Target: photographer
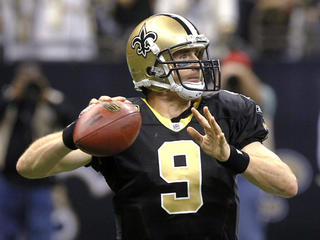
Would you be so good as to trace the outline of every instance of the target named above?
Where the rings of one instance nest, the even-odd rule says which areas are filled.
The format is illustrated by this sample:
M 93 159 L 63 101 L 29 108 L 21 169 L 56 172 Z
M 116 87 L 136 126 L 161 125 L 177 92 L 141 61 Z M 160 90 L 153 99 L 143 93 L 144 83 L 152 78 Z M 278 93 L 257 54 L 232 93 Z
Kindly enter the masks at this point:
M 276 97 L 273 89 L 268 85 L 261 81 L 254 71 L 251 58 L 244 52 L 235 49 L 234 51 L 230 52 L 222 62 L 222 88 L 234 92 L 242 94 L 251 98 L 259 105 L 264 113 L 264 118 L 269 130 L 269 136 L 264 143 L 268 148 L 274 150 L 273 127 L 273 118 L 276 106 Z M 258 188 L 251 184 L 243 177 L 239 175 L 238 180 L 239 195 L 240 199 L 239 240 L 266 240 L 265 225 L 259 210 L 262 198 L 266 194 Z M 246 230 L 250 228 L 250 232 Z
M 25 63 L 18 67 L 15 73 L 11 84 L 2 90 L 0 102 L 0 188 L 0 226 L 0 240 L 14 239 L 21 239 L 21 236 L 25 236 L 25 239 L 50 240 L 53 229 L 50 216 L 53 209 L 53 204 L 51 194 L 51 189 L 53 182 L 52 178 L 37 180 L 31 180 L 23 178 L 16 171 L 16 163 L 19 157 L 32 141 L 42 136 L 51 131 L 58 129 L 69 121 L 66 111 L 62 108 L 63 98 L 62 93 L 54 89 L 50 88 L 49 83 L 37 65 L 29 63 Z

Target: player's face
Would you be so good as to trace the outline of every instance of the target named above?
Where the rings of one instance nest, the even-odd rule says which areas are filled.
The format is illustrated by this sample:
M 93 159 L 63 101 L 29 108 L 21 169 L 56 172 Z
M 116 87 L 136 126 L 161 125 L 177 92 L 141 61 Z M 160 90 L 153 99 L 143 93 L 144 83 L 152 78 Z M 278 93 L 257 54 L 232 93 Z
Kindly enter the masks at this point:
M 199 60 L 199 50 L 197 49 L 182 49 L 184 50 L 177 51 L 173 56 L 175 61 L 184 61 L 195 60 Z M 183 70 L 179 70 L 179 74 L 182 82 L 199 82 L 201 79 L 201 73 L 200 69 L 187 69 Z M 179 83 L 178 76 L 179 75 L 175 71 L 174 75 L 174 78 L 175 82 Z M 185 66 L 189 66 L 194 65 L 192 64 L 199 65 L 196 63 L 190 64 L 188 65 L 184 63 L 180 64 L 177 64 L 177 66 L 181 66 L 181 67 Z

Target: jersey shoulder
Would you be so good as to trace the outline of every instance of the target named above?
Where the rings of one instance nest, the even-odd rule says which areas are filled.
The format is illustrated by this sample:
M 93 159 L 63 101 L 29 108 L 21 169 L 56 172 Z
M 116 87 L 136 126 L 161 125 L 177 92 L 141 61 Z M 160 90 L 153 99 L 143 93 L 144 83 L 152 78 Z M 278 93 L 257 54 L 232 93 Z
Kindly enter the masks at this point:
M 240 114 L 244 114 L 252 112 L 252 110 L 250 111 L 248 110 L 253 108 L 256 109 L 256 103 L 251 99 L 250 98 L 238 93 L 231 92 L 226 90 L 220 90 L 220 91 L 213 94 L 210 94 L 203 97 L 203 104 L 208 106 L 211 111 L 215 112 L 220 114 L 218 115 L 228 115 L 223 117 L 232 117 L 237 118 Z
M 255 141 L 264 141 L 268 134 L 268 130 L 264 120 L 262 112 L 259 106 L 251 99 L 245 96 L 240 94 L 222 90 L 214 94 L 207 96 L 203 99 L 203 104 L 209 107 L 209 109 L 216 119 L 218 123 L 227 134 L 229 143 L 240 149 L 241 149 L 248 144 Z

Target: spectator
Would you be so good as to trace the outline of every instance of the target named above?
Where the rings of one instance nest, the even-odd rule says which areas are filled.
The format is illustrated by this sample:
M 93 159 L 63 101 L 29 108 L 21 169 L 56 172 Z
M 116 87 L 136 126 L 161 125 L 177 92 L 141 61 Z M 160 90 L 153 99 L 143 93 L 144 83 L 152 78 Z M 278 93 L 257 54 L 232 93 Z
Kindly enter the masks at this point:
M 199 27 L 199 31 L 205 34 L 210 39 L 210 52 L 214 54 L 215 57 L 224 57 L 229 50 L 229 45 L 237 28 L 238 16 L 238 5 L 236 0 L 178 0 L 174 1 L 168 0 L 159 0 L 155 2 L 154 13 L 167 12 L 183 15 L 197 26 Z
M 307 57 L 319 55 L 319 48 L 317 43 L 320 35 L 319 21 L 320 22 L 319 5 L 318 1 L 308 0 L 309 1 L 295 0 L 287 0 L 283 1 L 271 0 L 259 0 L 252 9 L 247 25 L 250 25 L 249 35 L 250 43 L 261 58 L 281 59 L 288 61 L 292 61 Z
M 127 35 L 129 35 L 135 25 L 152 14 L 153 12 L 153 4 L 154 0 L 94 0 L 93 5 L 97 29 L 98 39 L 98 43 L 100 55 L 99 57 L 104 60 L 121 61 L 125 60 L 125 48 L 127 41 Z
M 240 93 L 253 99 L 257 104 L 261 106 L 269 131 L 269 138 L 263 143 L 270 149 L 274 150 L 273 131 L 273 117 L 275 110 L 276 101 L 275 94 L 270 86 L 262 82 L 254 72 L 252 66 L 252 59 L 244 52 L 236 50 L 230 52 L 222 62 L 222 88 L 235 92 Z M 261 215 L 259 208 L 264 192 L 250 183 L 240 175 L 238 178 L 238 183 L 240 202 L 239 238 L 239 240 L 265 240 L 266 238 L 265 224 Z
M 53 232 L 53 228 L 51 220 L 51 215 L 53 208 L 53 204 L 51 196 L 51 189 L 54 179 L 30 180 L 21 177 L 16 171 L 16 162 L 27 146 L 35 139 L 42 136 L 50 131 L 58 130 L 68 122 L 68 116 L 62 107 L 63 99 L 62 93 L 54 89 L 50 88 L 49 83 L 42 73 L 37 65 L 27 63 L 22 65 L 16 70 L 15 75 L 10 85 L 5 89 L 1 95 L 0 106 L 0 137 L 1 141 L 0 152 L 0 226 L 0 240 L 6 240 L 10 239 L 14 240 L 21 239 L 21 236 L 25 236 L 25 239 L 50 240 Z
M 96 42 L 94 28 L 92 24 L 92 17 L 90 13 L 90 4 L 89 0 L 66 0 L 54 1 L 38 0 L 20 1 L 0 0 L 2 4 L 3 30 L 3 34 L 4 56 L 6 61 L 13 61 L 31 59 L 46 61 L 82 61 L 91 60 L 96 57 Z

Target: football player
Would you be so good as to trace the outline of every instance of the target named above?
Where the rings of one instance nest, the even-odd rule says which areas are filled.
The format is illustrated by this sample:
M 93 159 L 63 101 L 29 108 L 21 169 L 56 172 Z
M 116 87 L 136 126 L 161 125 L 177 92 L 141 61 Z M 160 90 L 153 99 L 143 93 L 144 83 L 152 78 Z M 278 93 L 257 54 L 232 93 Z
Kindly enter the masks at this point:
M 158 14 L 150 17 L 139 24 L 133 31 L 128 41 L 126 53 L 129 70 L 132 76 L 135 88 L 145 94 L 145 98 L 131 98 L 102 96 L 99 100 L 92 99 L 91 104 L 101 101 L 121 100 L 139 105 L 142 117 L 142 126 L 139 134 L 133 145 L 121 153 L 108 157 L 94 157 L 76 149 L 72 136 L 73 123 L 61 132 L 51 134 L 34 142 L 20 158 L 16 169 L 26 178 L 40 178 L 75 169 L 85 165 L 90 166 L 103 175 L 115 194 L 114 201 L 117 229 L 117 239 L 150 239 L 154 240 L 185 239 L 199 240 L 210 239 L 233 240 L 237 239 L 238 202 L 236 178 L 237 174 L 242 174 L 251 182 L 267 192 L 284 197 L 291 197 L 297 194 L 297 181 L 289 167 L 275 154 L 262 144 L 268 133 L 260 107 L 256 103 L 245 96 L 226 91 L 220 91 L 220 65 L 218 60 L 209 59 L 207 50 L 209 42 L 205 36 L 200 34 L 194 25 L 183 17 L 172 14 Z

